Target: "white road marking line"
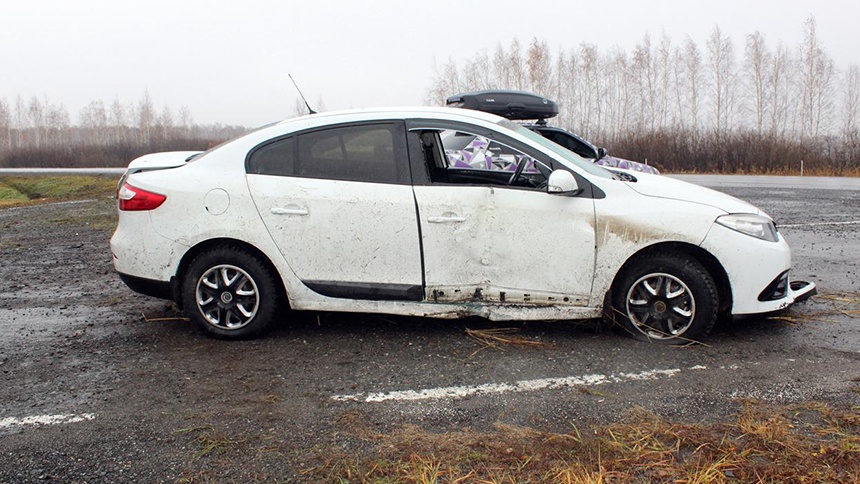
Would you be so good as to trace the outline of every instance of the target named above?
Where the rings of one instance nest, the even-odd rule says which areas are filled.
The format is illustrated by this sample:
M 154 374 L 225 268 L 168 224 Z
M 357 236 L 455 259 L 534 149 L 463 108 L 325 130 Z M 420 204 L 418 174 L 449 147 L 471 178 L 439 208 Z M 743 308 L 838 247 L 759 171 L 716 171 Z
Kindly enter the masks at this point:
M 494 394 L 510 392 L 520 392 L 560 388 L 585 385 L 590 386 L 620 382 L 642 380 L 652 380 L 663 376 L 670 377 L 680 373 L 683 369 L 668 369 L 664 370 L 649 370 L 636 373 L 621 373 L 608 375 L 596 374 L 558 378 L 553 378 L 526 380 L 510 383 L 485 384 L 473 386 L 458 386 L 413 390 L 344 395 L 335 395 L 330 398 L 339 401 L 380 402 L 389 400 L 408 401 L 454 398 L 464 398 L 472 395 L 483 394 Z M 704 370 L 708 367 L 695 365 L 688 370 Z
M 68 414 L 64 415 L 44 415 L 19 418 L 14 417 L 0 418 L 0 429 L 18 426 L 32 425 L 36 426 L 60 424 L 73 423 L 92 420 L 95 418 L 95 414 Z
M 832 226 L 849 225 L 853 225 L 860 224 L 860 221 L 846 221 L 844 222 L 825 222 L 815 223 L 793 224 L 781 224 L 777 226 L 780 228 L 793 228 L 800 227 L 823 226 Z

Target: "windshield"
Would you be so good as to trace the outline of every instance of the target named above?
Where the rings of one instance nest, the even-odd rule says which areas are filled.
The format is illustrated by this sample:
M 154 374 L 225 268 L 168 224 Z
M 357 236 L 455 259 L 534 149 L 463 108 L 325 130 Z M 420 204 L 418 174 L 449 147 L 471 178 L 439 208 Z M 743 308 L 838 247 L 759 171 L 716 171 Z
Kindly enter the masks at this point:
M 534 142 L 551 151 L 565 161 L 580 168 L 584 171 L 588 173 L 602 178 L 615 179 L 615 175 L 590 161 L 563 147 L 551 141 L 521 125 L 505 119 L 498 122 L 499 125 L 517 132 Z

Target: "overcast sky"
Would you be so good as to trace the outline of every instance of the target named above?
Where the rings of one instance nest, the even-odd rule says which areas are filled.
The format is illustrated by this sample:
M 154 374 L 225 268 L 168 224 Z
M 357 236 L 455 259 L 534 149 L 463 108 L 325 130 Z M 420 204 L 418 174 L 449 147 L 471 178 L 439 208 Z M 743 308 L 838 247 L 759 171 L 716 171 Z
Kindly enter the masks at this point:
M 159 109 L 166 104 L 175 112 L 187 105 L 197 123 L 239 124 L 251 127 L 294 115 L 297 95 L 286 74 L 291 73 L 313 105 L 321 98 L 328 109 L 422 104 L 437 64 L 465 59 L 484 49 L 491 53 L 500 42 L 506 49 L 515 36 L 525 48 L 533 37 L 547 41 L 554 54 L 588 41 L 603 50 L 616 46 L 628 52 L 648 32 L 654 41 L 664 32 L 677 44 L 689 35 L 702 49 L 707 36 L 717 25 L 732 37 L 740 56 L 745 35 L 759 30 L 773 48 L 779 40 L 794 48 L 801 40 L 804 19 L 814 14 L 820 39 L 840 70 L 860 62 L 860 2 L 844 0 L 727 0 L 711 1 L 677 0 L 528 1 L 492 0 L 375 1 L 165 0 L 0 0 L 0 97 L 12 103 L 15 97 L 46 96 L 53 103 L 64 103 L 76 124 L 79 109 L 94 99 L 136 101 L 146 89 Z

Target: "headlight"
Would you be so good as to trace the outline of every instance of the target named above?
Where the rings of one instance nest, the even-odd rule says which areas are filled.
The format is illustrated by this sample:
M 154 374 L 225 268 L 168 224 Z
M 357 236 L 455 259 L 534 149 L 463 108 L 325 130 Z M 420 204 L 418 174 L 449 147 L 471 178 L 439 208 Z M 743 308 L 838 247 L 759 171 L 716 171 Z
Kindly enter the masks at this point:
M 776 228 L 772 220 L 764 216 L 753 214 L 729 214 L 718 217 L 716 222 L 721 225 L 744 234 L 764 240 L 772 242 L 777 242 L 777 233 Z

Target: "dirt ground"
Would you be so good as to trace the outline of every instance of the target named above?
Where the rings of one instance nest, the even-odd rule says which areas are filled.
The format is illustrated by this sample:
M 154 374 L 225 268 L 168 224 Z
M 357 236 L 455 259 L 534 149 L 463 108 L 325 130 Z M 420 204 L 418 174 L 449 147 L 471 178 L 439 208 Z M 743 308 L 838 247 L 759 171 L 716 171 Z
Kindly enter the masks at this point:
M 856 383 L 860 377 L 860 324 L 850 300 L 860 294 L 860 225 L 844 223 L 860 220 L 860 191 L 735 188 L 720 189 L 749 200 L 774 215 L 795 252 L 795 277 L 815 279 L 824 295 L 784 313 L 782 319 L 750 318 L 721 323 L 704 346 L 665 348 L 630 340 L 593 322 L 515 324 L 521 335 L 544 344 L 532 347 L 484 347 L 464 331 L 495 326 L 483 320 L 451 321 L 335 313 L 292 313 L 266 337 L 252 341 L 228 342 L 211 339 L 182 318 L 170 303 L 131 293 L 113 272 L 108 242 L 114 224 L 113 201 L 103 200 L 0 209 L 0 368 L 0 484 L 54 480 L 65 482 L 310 481 L 306 471 L 323 462 L 332 451 L 365 452 L 369 442 L 356 436 L 365 431 L 387 432 L 411 424 L 430 431 L 491 428 L 496 422 L 560 431 L 617 420 L 639 406 L 666 418 L 687 422 L 716 421 L 733 413 L 743 399 L 751 398 L 779 404 L 817 400 L 843 406 L 860 404 Z M 465 398 L 371 403 L 358 400 L 336 400 L 334 396 L 519 381 L 590 374 L 621 375 L 671 369 L 678 372 L 661 378 L 610 382 L 591 392 L 576 387 L 514 393 L 476 394 Z M 24 421 L 33 416 L 70 416 L 78 422 L 36 425 Z

